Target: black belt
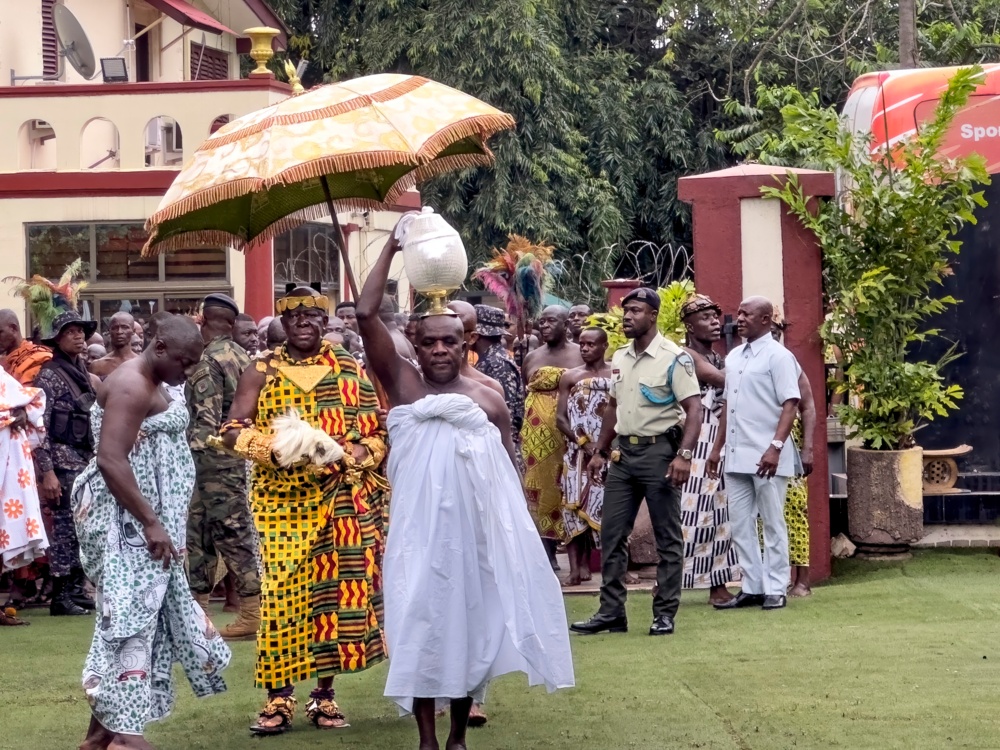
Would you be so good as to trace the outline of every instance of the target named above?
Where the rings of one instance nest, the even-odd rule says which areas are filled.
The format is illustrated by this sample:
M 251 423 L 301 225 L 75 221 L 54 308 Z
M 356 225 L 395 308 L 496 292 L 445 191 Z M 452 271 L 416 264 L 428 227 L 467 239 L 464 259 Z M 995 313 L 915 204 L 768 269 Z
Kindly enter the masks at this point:
M 618 438 L 619 442 L 623 444 L 626 443 L 630 445 L 649 445 L 668 441 L 666 435 L 650 436 L 637 436 L 619 435 Z

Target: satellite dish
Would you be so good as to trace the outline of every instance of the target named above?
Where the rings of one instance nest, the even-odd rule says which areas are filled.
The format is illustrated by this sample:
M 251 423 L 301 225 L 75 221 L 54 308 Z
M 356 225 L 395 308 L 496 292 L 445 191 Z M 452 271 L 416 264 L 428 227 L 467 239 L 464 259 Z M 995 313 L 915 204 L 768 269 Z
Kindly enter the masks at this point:
M 74 15 L 63 5 L 55 5 L 53 17 L 56 35 L 61 48 L 60 53 L 83 78 L 89 80 L 95 77 L 97 70 L 95 57 L 89 41 L 81 25 Z

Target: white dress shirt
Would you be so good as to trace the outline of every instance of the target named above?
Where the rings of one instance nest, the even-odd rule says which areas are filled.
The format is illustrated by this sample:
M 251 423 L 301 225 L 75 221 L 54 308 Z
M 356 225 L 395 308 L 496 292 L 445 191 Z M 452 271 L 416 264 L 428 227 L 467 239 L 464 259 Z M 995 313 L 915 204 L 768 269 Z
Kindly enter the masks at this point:
M 725 368 L 726 380 L 724 396 L 727 421 L 724 471 L 728 473 L 755 474 L 761 458 L 774 438 L 784 403 L 790 399 L 799 399 L 798 366 L 794 356 L 770 335 L 766 334 L 756 340 L 733 349 L 726 358 Z M 790 477 L 795 475 L 795 451 L 789 436 L 781 450 L 776 476 Z

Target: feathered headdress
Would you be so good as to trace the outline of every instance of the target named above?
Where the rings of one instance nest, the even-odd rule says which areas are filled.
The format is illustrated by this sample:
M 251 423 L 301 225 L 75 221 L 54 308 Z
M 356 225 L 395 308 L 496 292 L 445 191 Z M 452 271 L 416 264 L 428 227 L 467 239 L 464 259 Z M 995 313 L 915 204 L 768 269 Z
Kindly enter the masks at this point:
M 58 315 L 64 312 L 78 309 L 80 291 L 87 287 L 88 282 L 76 279 L 83 272 L 83 262 L 79 258 L 68 266 L 58 281 L 54 282 L 39 275 L 35 275 L 28 279 L 13 276 L 2 279 L 2 283 L 10 283 L 14 285 L 11 293 L 21 296 L 27 301 L 32 317 L 43 333 L 50 332 L 52 323 Z
M 525 237 L 518 235 L 510 235 L 508 245 L 502 249 L 494 249 L 492 258 L 473 274 L 472 278 L 480 281 L 486 289 L 501 299 L 508 314 L 516 320 L 537 317 L 543 306 L 543 295 L 549 278 L 554 247 L 544 244 L 534 244 Z

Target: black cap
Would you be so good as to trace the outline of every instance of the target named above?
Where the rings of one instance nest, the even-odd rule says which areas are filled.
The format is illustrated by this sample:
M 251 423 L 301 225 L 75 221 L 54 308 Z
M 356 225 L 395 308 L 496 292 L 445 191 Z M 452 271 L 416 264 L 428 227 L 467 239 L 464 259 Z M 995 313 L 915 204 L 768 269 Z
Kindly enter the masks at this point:
M 230 296 L 220 293 L 212 293 L 205 297 L 203 303 L 203 309 L 214 307 L 222 308 L 231 310 L 234 314 L 238 315 L 240 311 L 236 302 Z
M 660 298 L 657 292 L 651 288 L 640 287 L 627 294 L 622 301 L 622 306 L 633 300 L 639 301 L 645 303 L 658 312 L 660 305 Z

